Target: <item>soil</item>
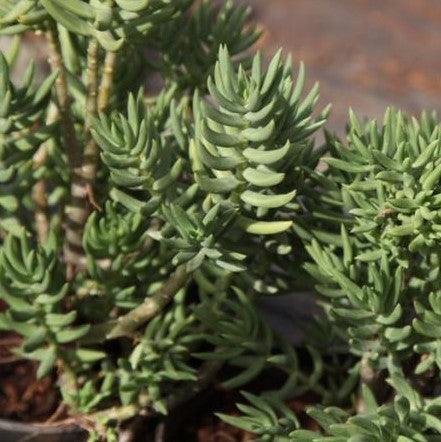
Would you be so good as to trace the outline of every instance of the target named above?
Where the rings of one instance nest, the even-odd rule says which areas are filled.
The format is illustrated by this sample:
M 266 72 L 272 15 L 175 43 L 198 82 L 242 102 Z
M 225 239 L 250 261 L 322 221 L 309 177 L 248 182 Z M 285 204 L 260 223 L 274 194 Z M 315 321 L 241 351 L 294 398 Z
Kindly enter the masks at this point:
M 31 361 L 23 360 L 14 355 L 11 349 L 20 344 L 20 337 L 12 333 L 2 332 L 0 336 L 0 417 L 27 423 L 49 424 L 59 422 L 67 417 L 66 412 L 60 401 L 60 395 L 57 388 L 55 375 L 40 380 L 36 379 L 37 364 Z M 236 403 L 245 401 L 238 391 L 227 391 L 218 386 L 213 386 L 200 394 L 194 399 L 173 411 L 159 427 L 155 422 L 142 422 L 132 427 L 139 436 L 133 440 L 141 442 L 148 442 L 160 440 L 164 442 L 247 442 L 253 440 L 252 435 L 244 431 L 230 427 L 215 416 L 216 412 L 237 415 Z M 314 422 L 309 418 L 305 411 L 308 406 L 317 402 L 320 399 L 310 393 L 292 401 L 288 404 L 298 417 L 303 428 L 316 429 Z M 247 391 L 257 394 L 261 391 L 276 388 L 280 373 L 267 372 L 247 387 Z M 163 434 L 158 438 L 158 427 Z
M 50 418 L 56 409 L 60 399 L 60 397 L 53 378 L 49 377 L 39 380 L 36 379 L 37 364 L 31 361 L 23 360 L 15 356 L 11 351 L 12 348 L 20 344 L 20 337 L 11 333 L 0 333 L 0 416 L 4 418 L 26 422 L 43 422 Z
M 204 419 L 195 426 L 187 429 L 188 436 L 184 441 L 203 442 L 248 442 L 254 440 L 252 435 L 244 431 L 230 427 L 220 420 L 213 414 L 216 410 L 209 410 Z M 302 424 L 302 428 L 316 431 L 320 429 L 317 424 L 309 418 L 305 411 L 308 406 L 316 403 L 316 398 L 312 395 L 308 394 L 288 403 L 288 405 L 296 414 Z M 230 408 L 233 404 L 230 402 L 227 410 L 222 411 L 232 415 L 238 414 Z
M 175 410 L 164 422 L 164 435 L 161 441 L 166 442 L 247 442 L 252 441 L 254 436 L 244 431 L 229 426 L 216 417 L 215 413 L 234 415 L 239 414 L 235 404 L 247 402 L 238 391 L 227 391 L 218 386 L 207 390 L 191 401 L 191 408 L 188 403 Z M 311 393 L 307 393 L 286 404 L 295 412 L 303 429 L 315 430 L 319 429 L 316 423 L 307 415 L 306 410 L 310 405 L 317 404 L 321 398 Z M 260 392 L 278 387 L 281 377 L 279 372 L 275 370 L 269 370 L 261 375 L 258 379 L 246 386 L 246 391 L 256 394 Z

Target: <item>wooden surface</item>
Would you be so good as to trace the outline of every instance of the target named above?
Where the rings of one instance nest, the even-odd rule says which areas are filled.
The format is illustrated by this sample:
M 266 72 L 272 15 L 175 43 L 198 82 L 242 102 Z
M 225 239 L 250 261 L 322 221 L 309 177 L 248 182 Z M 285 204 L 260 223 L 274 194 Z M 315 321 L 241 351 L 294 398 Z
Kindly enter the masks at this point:
M 303 60 L 307 67 L 309 85 L 318 80 L 321 85 L 322 104 L 332 102 L 334 107 L 330 122 L 331 127 L 340 131 L 344 128 L 348 107 L 352 106 L 356 111 L 368 116 L 381 117 L 386 106 L 393 105 L 411 113 L 418 113 L 424 108 L 441 110 L 441 0 L 242 0 L 252 6 L 255 12 L 254 17 L 266 31 L 261 43 L 269 54 L 281 47 L 292 53 L 295 60 Z

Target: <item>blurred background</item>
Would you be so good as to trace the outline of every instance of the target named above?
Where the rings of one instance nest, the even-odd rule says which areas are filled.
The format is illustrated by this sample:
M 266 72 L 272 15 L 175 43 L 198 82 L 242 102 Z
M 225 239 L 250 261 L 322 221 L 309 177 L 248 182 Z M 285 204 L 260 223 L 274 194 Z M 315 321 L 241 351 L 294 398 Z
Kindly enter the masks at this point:
M 349 107 L 353 108 L 359 115 L 381 119 L 386 107 L 392 105 L 412 114 L 419 114 L 422 109 L 441 111 L 441 1 L 437 0 L 241 0 L 253 8 L 255 20 L 259 22 L 264 32 L 260 45 L 268 57 L 281 47 L 293 54 L 294 63 L 303 60 L 306 66 L 308 83 L 311 87 L 316 80 L 320 82 L 322 104 L 333 103 L 333 109 L 327 127 L 343 136 Z M 313 307 L 309 294 L 296 293 L 296 297 L 288 296 L 262 299 L 263 312 L 274 327 L 283 333 L 296 345 L 303 340 L 303 321 L 308 321 Z
M 261 44 L 268 55 L 282 46 L 287 52 L 291 52 L 295 61 L 302 60 L 306 63 L 309 85 L 318 80 L 321 85 L 322 103 L 334 103 L 329 127 L 343 133 L 349 105 L 360 114 L 372 117 L 381 117 L 386 106 L 392 105 L 414 114 L 420 112 L 422 108 L 441 110 L 441 1 L 437 0 L 242 0 L 254 8 L 254 17 L 261 25 L 265 32 Z
M 389 104 L 413 114 L 419 113 L 422 108 L 441 111 L 441 0 L 234 0 L 250 5 L 254 11 L 252 19 L 258 22 L 264 32 L 259 44 L 269 58 L 278 48 L 283 47 L 286 53 L 291 52 L 295 63 L 303 59 L 307 69 L 307 79 L 310 86 L 316 81 L 321 82 L 321 105 L 331 102 L 334 106 L 327 128 L 343 133 L 349 105 L 361 115 L 380 118 Z M 22 51 L 18 68 L 19 72 L 24 70 L 25 63 L 30 58 L 45 59 L 46 45 L 40 39 L 31 37 L 29 45 Z M 0 49 L 6 50 L 10 44 L 9 38 L 0 38 Z

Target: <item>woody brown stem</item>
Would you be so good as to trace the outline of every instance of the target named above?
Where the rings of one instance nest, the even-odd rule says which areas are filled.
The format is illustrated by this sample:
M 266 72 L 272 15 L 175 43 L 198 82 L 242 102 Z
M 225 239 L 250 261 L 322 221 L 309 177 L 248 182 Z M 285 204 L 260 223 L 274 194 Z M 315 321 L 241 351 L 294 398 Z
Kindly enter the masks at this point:
M 82 175 L 82 150 L 75 131 L 74 124 L 71 112 L 71 102 L 69 94 L 66 73 L 66 69 L 62 57 L 56 26 L 52 24 L 46 34 L 49 47 L 49 62 L 53 71 L 58 71 L 58 75 L 55 84 L 57 102 L 62 128 L 63 139 L 70 169 L 71 181 L 70 197 L 66 207 L 64 260 L 67 268 L 67 278 L 72 279 L 80 263 L 82 255 L 82 229 L 86 220 L 88 215 L 87 204 L 85 197 L 85 184 Z
M 370 390 L 374 397 L 381 400 L 387 392 L 385 381 L 385 376 L 383 372 L 374 369 L 371 365 L 368 357 L 364 356 L 360 362 L 360 391 L 358 396 L 358 400 L 356 404 L 357 413 L 361 413 L 365 412 L 366 405 L 364 404 L 362 392 L 362 387 L 363 385 L 367 386 Z
M 153 296 L 149 297 L 140 305 L 123 316 L 120 316 L 116 322 L 116 324 L 107 335 L 107 339 L 111 339 L 124 336 L 129 336 L 144 324 L 164 309 L 171 301 L 181 288 L 185 286 L 189 278 L 185 265 L 181 265 L 170 277 L 166 282 Z
M 32 192 L 33 199 L 35 206 L 35 222 L 38 241 L 42 244 L 46 242 L 49 228 L 49 210 L 47 196 L 46 180 L 40 178 L 34 186 Z M 33 167 L 36 169 L 43 167 L 47 159 L 47 142 L 45 142 L 38 150 L 34 156 L 33 161 Z M 56 121 L 58 114 L 57 108 L 51 103 L 48 110 L 46 120 L 46 124 L 49 125 Z
M 96 173 L 97 163 L 97 146 L 91 134 L 91 127 L 93 119 L 97 113 L 98 78 L 98 65 L 97 61 L 98 53 L 98 42 L 94 39 L 92 39 L 89 44 L 88 48 L 87 67 L 87 95 L 86 108 L 85 131 L 85 136 L 86 144 L 83 161 L 83 175 L 90 194 L 93 190 Z
M 105 58 L 102 79 L 99 87 L 98 100 L 98 111 L 101 112 L 105 110 L 109 104 L 113 82 L 114 71 L 116 62 L 116 58 L 117 56 L 115 52 L 107 52 Z
M 46 184 L 45 180 L 41 179 L 34 185 L 32 192 L 35 205 L 35 220 L 37 235 L 38 240 L 40 244 L 44 244 L 47 239 L 49 226 L 48 213 L 48 208 L 47 193 Z
M 89 43 L 88 52 L 87 98 L 86 123 L 86 144 L 84 156 L 83 175 L 86 182 L 87 192 L 91 204 L 97 207 L 94 195 L 94 187 L 96 176 L 99 156 L 98 148 L 91 133 L 91 127 L 93 119 L 97 115 L 97 111 L 103 112 L 107 107 L 109 102 L 113 80 L 113 75 L 116 58 L 116 54 L 112 52 L 106 52 L 102 78 L 99 88 L 98 85 L 98 69 L 97 62 L 99 46 L 97 40 L 93 40 Z
M 137 329 L 141 327 L 158 314 L 169 304 L 180 290 L 185 287 L 191 276 L 186 270 L 186 265 L 181 265 L 169 278 L 153 295 L 146 298 L 142 304 L 115 320 L 108 321 L 100 324 L 92 325 L 88 334 L 79 340 L 83 344 L 99 343 L 107 339 L 113 339 L 126 336 L 128 337 L 133 336 Z

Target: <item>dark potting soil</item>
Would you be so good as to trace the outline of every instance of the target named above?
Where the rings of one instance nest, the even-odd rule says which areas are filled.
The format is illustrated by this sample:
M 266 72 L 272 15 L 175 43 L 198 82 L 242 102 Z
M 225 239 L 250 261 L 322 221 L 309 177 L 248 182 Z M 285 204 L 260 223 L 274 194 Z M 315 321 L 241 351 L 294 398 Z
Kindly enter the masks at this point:
M 178 410 L 169 417 L 166 421 L 163 442 L 248 442 L 254 440 L 255 436 L 239 429 L 233 428 L 226 424 L 216 417 L 214 413 L 221 412 L 225 414 L 236 415 L 238 414 L 235 403 L 244 401 L 237 392 L 227 392 L 219 390 L 215 391 L 211 390 L 197 399 L 197 404 L 192 403 L 190 407 L 187 403 L 186 409 Z M 317 397 L 311 394 L 306 394 L 286 404 L 297 414 L 303 428 L 317 431 L 319 429 L 317 425 L 306 413 L 306 408 L 311 405 L 317 403 Z
M 36 380 L 36 372 L 38 365 L 34 362 L 18 358 L 11 350 L 15 347 L 20 344 L 20 338 L 16 335 L 12 333 L 0 333 L 0 417 L 23 422 L 44 422 L 51 417 L 57 408 L 60 401 L 60 396 L 54 379 L 49 376 L 40 380 Z
M 256 437 L 244 431 L 229 426 L 216 417 L 215 413 L 238 415 L 236 404 L 246 402 L 238 390 L 232 391 L 227 391 L 218 386 L 212 386 L 187 403 L 177 408 L 165 419 L 162 442 L 250 442 Z M 316 404 L 321 400 L 316 394 L 307 393 L 286 404 L 296 413 L 303 429 L 318 430 L 317 424 L 307 415 L 306 410 L 310 405 Z M 268 370 L 257 379 L 244 387 L 245 390 L 254 394 L 278 388 L 283 380 L 281 373 L 277 370 Z

